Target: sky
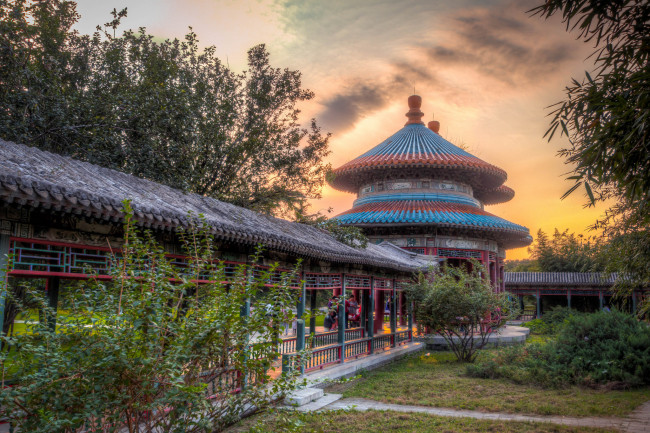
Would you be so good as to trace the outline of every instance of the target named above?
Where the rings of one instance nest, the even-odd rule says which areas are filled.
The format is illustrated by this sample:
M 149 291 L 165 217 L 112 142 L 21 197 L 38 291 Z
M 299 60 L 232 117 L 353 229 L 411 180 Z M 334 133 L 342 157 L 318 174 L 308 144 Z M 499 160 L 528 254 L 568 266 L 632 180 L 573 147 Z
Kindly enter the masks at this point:
M 247 49 L 261 43 L 267 44 L 273 66 L 301 70 L 304 86 L 314 92 L 317 97 L 302 106 L 304 123 L 314 116 L 325 131 L 332 132 L 330 163 L 335 168 L 375 146 L 404 126 L 407 96 L 416 93 L 423 97 L 424 122 L 436 118 L 441 124 L 441 135 L 455 144 L 463 144 L 474 155 L 507 171 L 507 184 L 517 192 L 510 202 L 486 207 L 486 211 L 529 228 L 534 237 L 539 229 L 550 232 L 557 228 L 588 234 L 587 228 L 605 211 L 605 205 L 585 209 L 586 197 L 579 191 L 563 201 L 559 199 L 572 184 L 565 179 L 570 169 L 556 153 L 569 142 L 556 136 L 550 143 L 543 137 L 549 125 L 549 106 L 562 100 L 572 76 L 579 79 L 593 66 L 587 58 L 594 47 L 577 40 L 558 19 L 542 20 L 525 12 L 543 0 L 497 1 L 385 0 L 78 0 L 79 31 L 91 34 L 97 25 L 110 21 L 110 10 L 128 7 L 128 16 L 123 21 L 123 29 L 144 27 L 157 38 L 182 38 L 191 26 L 204 46 L 215 46 L 217 55 L 235 70 L 245 70 Z M 354 195 L 324 187 L 322 198 L 311 203 L 315 211 L 333 209 L 332 216 L 351 208 Z M 507 259 L 520 259 L 529 256 L 526 247 L 508 251 Z

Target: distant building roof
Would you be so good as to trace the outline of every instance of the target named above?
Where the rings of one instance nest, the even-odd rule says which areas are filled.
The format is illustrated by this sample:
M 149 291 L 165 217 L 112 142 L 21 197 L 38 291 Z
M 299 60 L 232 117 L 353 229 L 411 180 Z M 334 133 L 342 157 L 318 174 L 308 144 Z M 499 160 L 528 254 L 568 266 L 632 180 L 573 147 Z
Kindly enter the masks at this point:
M 360 264 L 403 271 L 415 271 L 431 264 L 429 258 L 390 246 L 369 244 L 366 249 L 357 249 L 336 241 L 328 232 L 314 227 L 264 215 L 211 198 L 194 194 L 187 194 L 173 188 L 113 170 L 23 145 L 0 140 L 0 203 L 31 207 L 45 213 L 70 213 L 117 223 L 123 221 L 122 200 L 130 199 L 136 220 L 143 226 L 159 230 L 174 230 L 188 223 L 188 211 L 195 215 L 203 214 L 217 239 L 250 245 L 264 244 L 269 249 L 337 263 Z
M 504 278 L 506 286 L 601 286 L 613 286 L 616 280 L 616 274 L 598 273 L 560 272 L 506 272 Z

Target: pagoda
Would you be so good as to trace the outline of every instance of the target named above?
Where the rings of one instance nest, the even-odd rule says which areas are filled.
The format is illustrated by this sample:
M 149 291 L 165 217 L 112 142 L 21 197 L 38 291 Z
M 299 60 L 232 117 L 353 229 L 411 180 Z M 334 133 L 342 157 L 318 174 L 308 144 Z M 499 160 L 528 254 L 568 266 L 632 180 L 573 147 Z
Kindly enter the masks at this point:
M 370 150 L 336 169 L 329 183 L 336 189 L 358 194 L 352 208 L 334 218 L 343 224 L 362 228 L 372 242 L 379 243 L 386 241 L 421 254 L 434 255 L 454 266 L 474 258 L 486 266 L 496 290 L 504 290 L 504 276 L 503 265 L 506 249 L 527 246 L 533 241 L 527 228 L 498 217 L 484 210 L 484 206 L 510 201 L 514 196 L 514 191 L 503 184 L 508 177 L 505 171 L 474 156 L 439 136 L 440 122 L 430 121 L 427 128 L 422 121 L 421 96 L 413 95 L 408 98 L 409 111 L 405 114 L 408 120 L 404 127 Z

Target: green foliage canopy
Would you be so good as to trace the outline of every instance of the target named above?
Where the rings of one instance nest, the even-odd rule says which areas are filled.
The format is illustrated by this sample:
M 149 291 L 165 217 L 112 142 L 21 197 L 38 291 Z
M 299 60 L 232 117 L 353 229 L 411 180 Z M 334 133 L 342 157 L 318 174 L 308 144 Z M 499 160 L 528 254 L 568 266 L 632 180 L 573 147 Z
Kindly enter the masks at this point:
M 601 272 L 606 270 L 607 257 L 606 250 L 608 240 L 602 237 L 586 237 L 581 234 L 570 233 L 568 229 L 561 231 L 556 228 L 551 237 L 544 230 L 539 230 L 533 244 L 528 249 L 530 259 L 511 261 L 506 261 L 505 268 L 507 272 Z
M 559 14 L 569 30 L 576 30 L 580 38 L 596 47 L 591 57 L 595 64 L 595 69 L 581 80 L 574 79 L 566 89 L 566 98 L 555 106 L 547 136 L 551 139 L 558 130 L 569 139 L 569 145 L 558 152 L 572 168 L 573 175 L 568 178 L 575 182 L 565 196 L 583 185 L 592 205 L 599 200 L 616 199 L 616 204 L 609 209 L 603 219 L 595 223 L 594 228 L 604 228 L 604 235 L 609 240 L 607 247 L 609 260 L 606 264 L 606 271 L 619 273 L 627 277 L 618 281 L 615 288 L 622 296 L 628 296 L 635 287 L 650 287 L 650 143 L 650 9 L 650 4 L 645 0 L 549 0 L 531 10 L 532 14 L 546 18 Z M 650 303 L 644 302 L 643 310 L 650 310 Z
M 540 228 L 534 243 L 529 249 L 530 257 L 535 260 L 541 272 L 592 272 L 603 271 L 601 248 L 601 239 L 592 237 L 586 237 L 569 233 L 568 229 L 563 231 L 555 229 L 551 238 Z
M 205 195 L 263 212 L 283 214 L 319 195 L 329 166 L 322 160 L 328 153 L 329 134 L 323 134 L 313 119 L 306 129 L 300 125 L 298 104 L 314 97 L 312 92 L 302 88 L 300 72 L 272 67 L 265 45 L 254 46 L 248 53 L 248 70 L 237 74 L 215 57 L 215 47 L 200 49 L 197 35 L 191 30 L 184 40 L 167 40 L 159 42 L 143 28 L 118 34 L 118 28 L 127 11 L 113 11 L 113 20 L 98 29 L 93 35 L 80 34 L 72 28 L 79 18 L 74 2 L 59 0 L 36 2 L 25 0 L 0 0 L 0 137 L 26 144 L 132 174 L 190 192 Z
M 557 104 L 548 134 L 550 139 L 558 129 L 569 138 L 570 146 L 561 150 L 560 154 L 574 167 L 572 179 L 576 181 L 574 189 L 583 184 L 591 200 L 621 195 L 633 206 L 647 206 L 650 187 L 650 144 L 648 137 L 650 126 L 650 5 L 645 0 L 616 0 L 604 2 L 599 0 L 550 0 L 530 11 L 545 18 L 559 13 L 569 30 L 578 30 L 578 38 L 596 46 L 592 55 L 596 70 L 581 81 L 575 80 L 566 88 L 566 100 Z

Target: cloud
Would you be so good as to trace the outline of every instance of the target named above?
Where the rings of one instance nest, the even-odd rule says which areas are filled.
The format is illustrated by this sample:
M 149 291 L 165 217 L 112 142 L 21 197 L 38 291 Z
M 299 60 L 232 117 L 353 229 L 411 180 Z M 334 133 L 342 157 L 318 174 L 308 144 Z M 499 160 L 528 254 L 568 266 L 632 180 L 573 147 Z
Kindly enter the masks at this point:
M 323 103 L 325 108 L 319 117 L 320 122 L 329 130 L 336 131 L 341 131 L 351 128 L 359 119 L 363 114 L 373 111 L 386 105 L 388 101 L 386 97 L 385 86 L 378 83 L 370 85 L 364 84 L 358 84 L 350 87 L 338 93 Z
M 535 89 L 557 76 L 566 74 L 564 66 L 584 55 L 564 32 L 552 32 L 552 23 L 530 16 L 526 13 L 534 4 L 530 2 L 518 2 L 497 3 L 488 7 L 474 5 L 434 14 L 421 12 L 432 21 L 429 26 L 422 26 L 422 17 L 418 17 L 418 26 L 412 29 L 413 21 L 400 22 L 388 17 L 383 22 L 392 22 L 391 34 L 414 34 L 411 38 L 393 40 L 383 59 L 385 73 L 373 75 L 373 68 L 350 67 L 344 72 L 346 84 L 337 86 L 335 92 L 324 99 L 319 117 L 325 128 L 334 132 L 341 132 L 352 128 L 358 120 L 384 108 L 396 98 L 402 98 L 416 87 L 425 91 L 435 89 L 436 95 L 458 104 L 476 104 L 482 101 L 501 98 L 512 92 L 522 92 Z M 364 59 L 368 65 L 376 64 L 378 57 L 374 54 Z M 381 15 L 381 8 L 374 8 L 373 13 Z
M 413 91 L 416 84 L 426 82 L 431 85 L 438 81 L 430 68 L 419 67 L 405 62 L 398 62 L 392 65 L 393 72 L 383 79 L 357 81 L 352 85 L 347 86 L 323 102 L 323 110 L 319 115 L 319 120 L 327 130 L 337 132 L 344 131 L 353 127 L 356 122 L 364 116 L 384 108 L 396 97 L 403 97 Z
M 500 8 L 477 8 L 461 11 L 455 16 L 451 16 L 450 25 L 440 37 L 441 43 L 421 47 L 430 62 L 445 62 L 445 67 L 463 67 L 474 70 L 477 74 L 492 78 L 512 86 L 519 87 L 529 85 L 557 70 L 565 63 L 575 59 L 575 53 L 567 45 L 548 35 L 548 27 L 544 22 L 526 15 L 518 3 L 512 3 Z

